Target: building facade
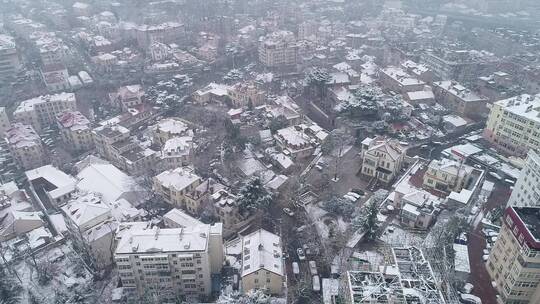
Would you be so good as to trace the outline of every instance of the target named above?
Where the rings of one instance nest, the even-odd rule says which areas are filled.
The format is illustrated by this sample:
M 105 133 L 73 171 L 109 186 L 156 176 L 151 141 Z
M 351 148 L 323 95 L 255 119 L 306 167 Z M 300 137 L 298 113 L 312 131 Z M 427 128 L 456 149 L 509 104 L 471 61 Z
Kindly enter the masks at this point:
M 534 95 L 525 94 L 496 102 L 492 104 L 490 113 L 485 127 L 483 136 L 500 150 L 506 153 L 517 156 L 525 156 L 530 149 L 540 149 L 540 95 Z
M 94 145 L 90 126 L 90 122 L 83 114 L 78 111 L 67 111 L 57 116 L 57 124 L 59 128 L 62 139 L 67 148 L 76 151 L 86 151 L 91 149 Z
M 522 170 L 513 190 L 510 198 L 507 204 L 508 207 L 515 206 L 521 207 L 532 206 L 540 206 L 540 154 L 534 150 L 530 150 L 527 157 L 524 168 Z
M 21 102 L 13 113 L 14 120 L 31 126 L 39 132 L 42 129 L 52 125 L 56 122 L 56 119 L 59 114 L 65 111 L 76 111 L 76 101 L 75 94 L 71 93 L 60 93 L 58 94 L 41 96 L 27 100 Z
M 362 143 L 362 164 L 361 173 L 367 177 L 374 178 L 383 183 L 388 184 L 397 176 L 403 165 L 406 154 L 406 149 L 396 140 L 379 137 L 377 138 L 366 138 Z
M 6 131 L 5 134 L 6 139 L 11 154 L 18 166 L 26 170 L 33 169 L 45 165 L 47 161 L 46 151 L 40 138 L 32 127 L 32 126 L 19 123 L 14 123 L 11 128 Z
M 499 294 L 497 301 L 502 304 L 515 304 L 540 303 L 540 288 L 538 287 L 540 279 L 540 208 L 536 207 L 508 207 L 505 212 L 501 229 L 487 261 L 487 270 Z

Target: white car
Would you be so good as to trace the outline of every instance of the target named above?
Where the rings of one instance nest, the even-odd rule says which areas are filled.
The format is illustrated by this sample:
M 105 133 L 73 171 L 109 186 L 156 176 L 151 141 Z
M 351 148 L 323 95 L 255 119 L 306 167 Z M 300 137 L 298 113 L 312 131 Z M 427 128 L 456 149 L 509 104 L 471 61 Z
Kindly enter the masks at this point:
M 344 198 L 351 201 L 352 202 L 356 202 L 357 200 L 355 197 L 351 196 L 350 196 L 346 194 L 346 195 L 343 196 L 343 198 Z
M 349 192 L 345 195 L 351 196 L 355 198 L 356 198 L 356 200 L 360 199 L 362 196 L 354 192 Z
M 460 302 L 470 304 L 481 304 L 482 302 L 480 298 L 471 294 L 461 294 L 460 298 Z
M 300 273 L 299 264 L 297 262 L 293 262 L 292 265 L 293 272 L 296 276 L 297 275 Z
M 318 274 L 316 263 L 315 261 L 309 261 L 309 267 L 311 275 L 313 276 Z
M 283 212 L 288 215 L 292 217 L 293 217 L 295 213 L 290 209 L 288 208 L 283 208 Z

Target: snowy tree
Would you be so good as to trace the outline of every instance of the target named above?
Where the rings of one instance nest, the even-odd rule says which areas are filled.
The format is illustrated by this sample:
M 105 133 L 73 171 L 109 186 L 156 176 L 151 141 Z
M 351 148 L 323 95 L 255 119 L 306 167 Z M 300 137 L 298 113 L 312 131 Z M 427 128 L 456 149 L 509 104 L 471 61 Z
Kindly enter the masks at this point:
M 239 205 L 240 212 L 244 214 L 244 215 L 251 214 L 258 210 L 264 210 L 269 207 L 273 199 L 271 194 L 267 190 L 262 183 L 261 179 L 258 177 L 254 177 L 247 181 L 241 188 L 239 192 L 239 196 L 237 201 Z
M 318 97 L 322 98 L 326 97 L 327 87 L 328 84 L 331 80 L 331 76 L 326 69 L 317 67 L 313 69 L 307 73 L 305 78 L 305 82 L 310 90 L 315 93 Z
M 261 290 L 251 290 L 245 294 L 241 294 L 237 292 L 227 293 L 222 293 L 216 302 L 216 304 L 278 304 L 283 302 L 282 299 L 278 299 L 267 295 Z
M 243 72 L 237 69 L 231 69 L 223 78 L 223 80 L 228 83 L 236 82 L 237 81 L 243 79 L 244 75 Z
M 378 213 L 382 202 L 387 195 L 387 191 L 383 190 L 384 191 L 377 191 L 369 200 L 363 207 L 359 215 L 355 218 L 353 226 L 357 229 L 360 229 L 365 232 L 364 239 L 370 241 L 375 240 L 379 236 L 380 232 L 378 225 L 377 218 Z
M 0 303 L 5 304 L 12 304 L 19 303 L 20 299 L 20 295 L 22 291 L 22 288 L 18 281 L 16 281 L 14 277 L 8 273 L 3 264 L 0 264 Z
M 284 128 L 287 127 L 288 123 L 288 122 L 285 116 L 283 115 L 279 115 L 279 116 L 272 119 L 269 124 L 269 128 L 272 133 L 273 134 L 274 134 L 279 130 Z
M 349 217 L 354 213 L 355 209 L 355 205 L 349 200 L 339 197 L 334 196 L 327 200 L 323 203 L 323 209 L 324 209 L 330 213 L 335 214 L 341 216 Z

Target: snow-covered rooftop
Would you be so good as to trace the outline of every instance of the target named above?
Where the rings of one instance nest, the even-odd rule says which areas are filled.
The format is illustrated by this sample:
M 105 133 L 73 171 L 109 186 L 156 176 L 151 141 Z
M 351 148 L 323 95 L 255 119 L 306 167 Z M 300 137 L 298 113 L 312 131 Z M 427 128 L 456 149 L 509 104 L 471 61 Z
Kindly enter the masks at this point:
M 260 229 L 248 235 L 247 235 L 242 238 L 242 263 L 241 276 L 243 277 L 260 270 L 264 270 L 272 272 L 283 277 L 284 273 L 282 255 L 281 241 L 280 237 L 263 229 Z
M 31 170 L 25 172 L 27 179 L 31 182 L 40 179 L 44 179 L 49 183 L 54 186 L 54 189 L 48 191 L 49 195 L 54 199 L 61 197 L 65 195 L 74 191 L 76 183 L 76 179 L 51 165 L 47 165 Z
M 180 167 L 173 170 L 168 170 L 164 171 L 154 178 L 161 184 L 161 186 L 174 189 L 176 191 L 181 191 L 200 180 L 199 176 L 193 173 L 193 169 L 185 167 Z

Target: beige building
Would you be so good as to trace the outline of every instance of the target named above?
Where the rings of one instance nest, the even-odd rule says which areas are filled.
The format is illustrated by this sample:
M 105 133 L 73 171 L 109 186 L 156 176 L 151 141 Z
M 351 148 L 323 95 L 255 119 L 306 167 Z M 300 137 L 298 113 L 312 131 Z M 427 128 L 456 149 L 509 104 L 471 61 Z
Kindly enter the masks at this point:
M 473 169 L 473 167 L 467 165 L 450 159 L 443 159 L 441 160 L 432 160 L 429 165 L 427 170 L 424 175 L 423 180 L 423 186 L 429 188 L 447 193 L 452 191 L 459 192 L 462 190 L 468 181 Z
M 212 291 L 212 274 L 220 274 L 223 263 L 223 244 L 221 224 L 207 225 L 201 224 L 181 228 L 163 229 L 156 227 L 151 229 L 147 228 L 135 227 L 125 232 L 119 242 L 114 256 L 124 291 L 135 298 L 140 298 L 145 295 L 154 298 L 158 298 L 160 302 L 169 302 L 180 296 L 184 297 L 189 301 L 201 300 L 210 295 Z
M 190 213 L 195 214 L 198 210 L 200 206 L 200 202 L 195 195 L 195 189 L 200 185 L 202 181 L 200 177 L 193 173 L 193 169 L 188 167 L 180 167 L 173 170 L 167 170 L 154 177 L 153 182 L 153 189 L 158 194 L 168 203 L 176 207 L 182 208 Z
M 488 99 L 478 95 L 474 92 L 460 84 L 454 81 L 442 81 L 433 83 L 433 91 L 435 98 L 435 100 L 450 110 L 466 117 L 476 118 L 481 117 L 485 117 L 488 111 L 487 105 Z
M 11 128 L 6 131 L 5 135 L 9 148 L 11 154 L 18 166 L 26 170 L 31 169 L 45 165 L 47 161 L 46 151 L 40 138 L 31 126 L 20 123 L 14 123 Z
M 141 85 L 130 85 L 124 86 L 119 88 L 116 92 L 109 94 L 109 98 L 112 105 L 120 108 L 126 110 L 133 107 L 143 103 L 144 90 L 143 90 Z
M 193 132 L 188 124 L 184 121 L 178 118 L 171 117 L 160 120 L 157 124 L 151 127 L 153 135 L 153 143 L 162 146 L 169 140 L 176 137 L 189 136 L 193 136 Z
M 264 104 L 266 101 L 266 92 L 258 89 L 254 83 L 237 83 L 228 90 L 228 94 L 232 101 L 234 107 L 242 107 L 247 106 L 251 103 L 252 106 L 258 106 Z
M 60 93 L 58 94 L 41 96 L 23 101 L 18 106 L 13 113 L 14 120 L 32 126 L 38 133 L 42 129 L 50 126 L 56 122 L 56 119 L 59 114 L 65 111 L 76 111 L 76 101 L 75 94 L 71 93 Z
M 540 95 L 532 95 L 525 94 L 496 102 L 491 105 L 491 110 L 484 131 L 484 137 L 499 149 L 506 153 L 518 156 L 525 156 L 530 149 L 540 150 Z
M 74 151 L 85 151 L 90 150 L 94 146 L 92 134 L 92 130 L 90 127 L 91 123 L 83 114 L 78 111 L 67 111 L 57 115 L 57 124 L 59 128 L 62 139 L 67 148 Z
M 259 60 L 264 66 L 271 68 L 289 67 L 297 65 L 298 59 L 298 47 L 293 33 L 288 31 L 277 31 L 265 37 L 259 46 L 258 52 Z
M 487 270 L 499 294 L 497 301 L 502 304 L 517 304 L 540 303 L 540 290 L 539 286 L 540 278 L 540 208 L 536 207 L 510 207 L 505 210 L 501 231 L 491 251 L 487 263 Z
M 242 237 L 241 282 L 242 292 L 246 293 L 257 288 L 263 290 L 269 294 L 278 295 L 282 295 L 285 285 L 285 272 L 283 263 L 281 238 L 278 236 L 263 229 L 260 229 L 252 233 Z
M 362 157 L 362 164 L 361 173 L 367 177 L 374 178 L 386 184 L 390 184 L 399 173 L 404 164 L 404 160 L 406 155 L 406 148 L 401 145 L 397 140 L 380 137 L 375 138 L 367 138 L 362 141 L 362 149 L 361 153 Z

